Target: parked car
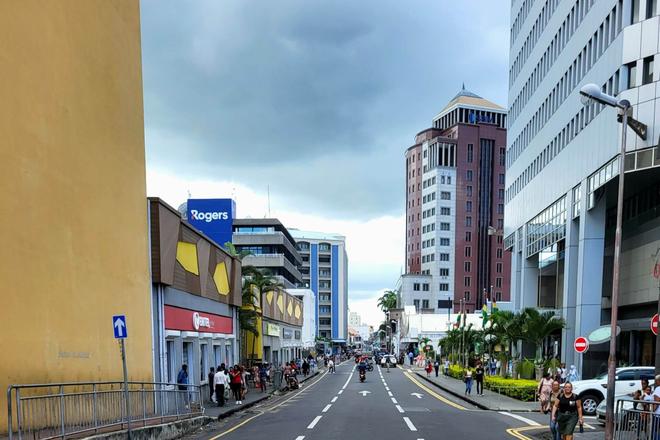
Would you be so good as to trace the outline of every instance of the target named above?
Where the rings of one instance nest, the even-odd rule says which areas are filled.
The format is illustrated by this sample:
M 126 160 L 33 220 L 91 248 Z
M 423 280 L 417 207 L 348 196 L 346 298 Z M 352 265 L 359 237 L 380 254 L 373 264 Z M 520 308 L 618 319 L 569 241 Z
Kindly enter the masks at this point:
M 615 405 L 614 407 L 616 412 L 621 406 L 624 409 L 633 409 L 633 402 L 630 397 L 627 396 L 615 397 Z M 597 419 L 600 424 L 605 425 L 606 413 L 606 400 L 602 400 L 598 406 L 596 410 L 596 415 Z M 615 415 L 615 420 L 619 420 L 620 416 L 619 411 Z M 617 403 L 621 400 L 623 400 L 622 404 Z
M 603 373 L 595 378 L 573 382 L 573 392 L 579 396 L 582 402 L 583 408 L 584 415 L 595 415 L 598 405 L 607 397 L 607 373 Z M 615 396 L 628 395 L 641 388 L 641 379 L 647 379 L 652 382 L 654 375 L 654 367 L 623 367 L 616 369 Z

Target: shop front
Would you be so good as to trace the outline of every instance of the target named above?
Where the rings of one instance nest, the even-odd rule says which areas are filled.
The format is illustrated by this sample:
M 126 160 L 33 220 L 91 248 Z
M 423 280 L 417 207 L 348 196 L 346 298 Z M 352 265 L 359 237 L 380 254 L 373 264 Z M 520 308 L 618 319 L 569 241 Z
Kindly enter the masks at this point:
M 189 384 L 206 385 L 210 368 L 221 364 L 232 365 L 239 360 L 237 337 L 238 331 L 238 308 L 241 304 L 241 270 L 240 261 L 230 255 L 215 243 L 183 221 L 176 210 L 158 199 L 149 199 L 149 213 L 151 233 L 154 354 L 154 370 L 157 381 L 175 383 L 182 365 L 187 365 Z
M 264 320 L 262 329 L 263 335 L 264 361 L 276 365 L 280 365 L 286 358 L 281 357 L 281 330 L 280 325 Z
M 302 358 L 303 345 L 301 336 L 302 332 L 300 327 L 283 326 L 282 331 L 282 353 L 286 361 L 290 361 Z

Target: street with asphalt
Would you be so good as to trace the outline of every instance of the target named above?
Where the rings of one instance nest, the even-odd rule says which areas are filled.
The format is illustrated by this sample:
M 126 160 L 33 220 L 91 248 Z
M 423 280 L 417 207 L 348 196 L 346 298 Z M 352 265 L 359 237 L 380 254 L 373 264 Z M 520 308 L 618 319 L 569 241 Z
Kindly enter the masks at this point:
M 547 428 L 547 416 L 534 412 L 493 411 L 485 410 L 449 393 L 424 379 L 408 368 L 393 368 L 388 372 L 379 368 L 367 373 L 366 382 L 360 383 L 354 362 L 345 362 L 338 366 L 335 374 L 325 372 L 304 383 L 300 390 L 273 397 L 255 406 L 210 424 L 186 438 L 193 440 L 236 440 L 241 439 L 262 440 L 327 440 L 339 438 L 360 438 L 384 440 L 430 439 L 447 438 L 483 439 L 543 438 Z M 589 429 L 582 435 L 576 434 L 576 439 L 599 438 L 602 433 Z M 473 395 L 472 400 L 481 398 Z

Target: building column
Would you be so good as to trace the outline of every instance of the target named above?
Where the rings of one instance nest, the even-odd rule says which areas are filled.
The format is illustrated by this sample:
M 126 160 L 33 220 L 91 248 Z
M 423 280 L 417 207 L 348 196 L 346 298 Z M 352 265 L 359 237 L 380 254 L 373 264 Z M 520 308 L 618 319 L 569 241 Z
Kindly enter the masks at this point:
M 510 301 L 512 302 L 513 310 L 519 310 L 522 299 L 521 296 L 521 275 L 522 253 L 522 249 L 518 249 L 518 244 L 521 240 L 519 236 L 522 232 L 518 230 L 514 234 L 514 245 L 511 251 L 511 270 L 510 293 Z
M 538 282 L 539 278 L 538 257 L 538 253 L 528 258 L 523 257 L 521 264 L 521 281 L 520 286 L 521 290 L 519 310 L 529 307 L 537 307 L 538 303 Z
M 573 194 L 570 190 L 566 198 L 567 213 L 564 259 L 564 266 L 563 303 L 561 306 L 561 315 L 564 319 L 566 323 L 566 327 L 562 332 L 562 339 L 561 360 L 568 366 L 575 364 L 575 353 L 573 345 L 576 335 L 576 310 L 577 288 L 577 273 L 579 249 L 579 221 L 572 219 Z
M 577 266 L 577 277 L 575 327 L 576 336 L 587 336 L 592 331 L 600 326 L 602 293 L 603 261 L 604 255 L 605 221 L 606 208 L 604 199 L 599 200 L 593 209 L 587 210 L 588 193 L 584 192 L 581 201 Z M 582 356 L 576 356 L 576 364 L 578 371 L 582 373 Z

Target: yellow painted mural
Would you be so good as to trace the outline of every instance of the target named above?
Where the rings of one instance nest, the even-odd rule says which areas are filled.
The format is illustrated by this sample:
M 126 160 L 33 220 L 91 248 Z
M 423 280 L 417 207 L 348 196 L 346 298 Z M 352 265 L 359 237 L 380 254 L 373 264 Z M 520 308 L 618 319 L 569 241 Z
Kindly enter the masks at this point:
M 126 314 L 128 323 L 127 355 L 130 381 L 153 381 L 145 171 L 145 163 L 139 2 L 132 0 L 78 0 L 56 1 L 24 0 L 0 2 L 0 134 L 0 214 L 4 233 L 0 247 L 0 291 L 3 297 L 0 312 L 0 351 L 7 361 L 0 363 L 0 389 L 6 390 L 8 384 L 113 380 L 122 380 L 122 367 L 117 343 L 113 338 L 111 315 Z M 6 432 L 7 417 L 0 417 L 0 432 Z M 7 408 L 4 391 L 0 395 L 0 408 Z

